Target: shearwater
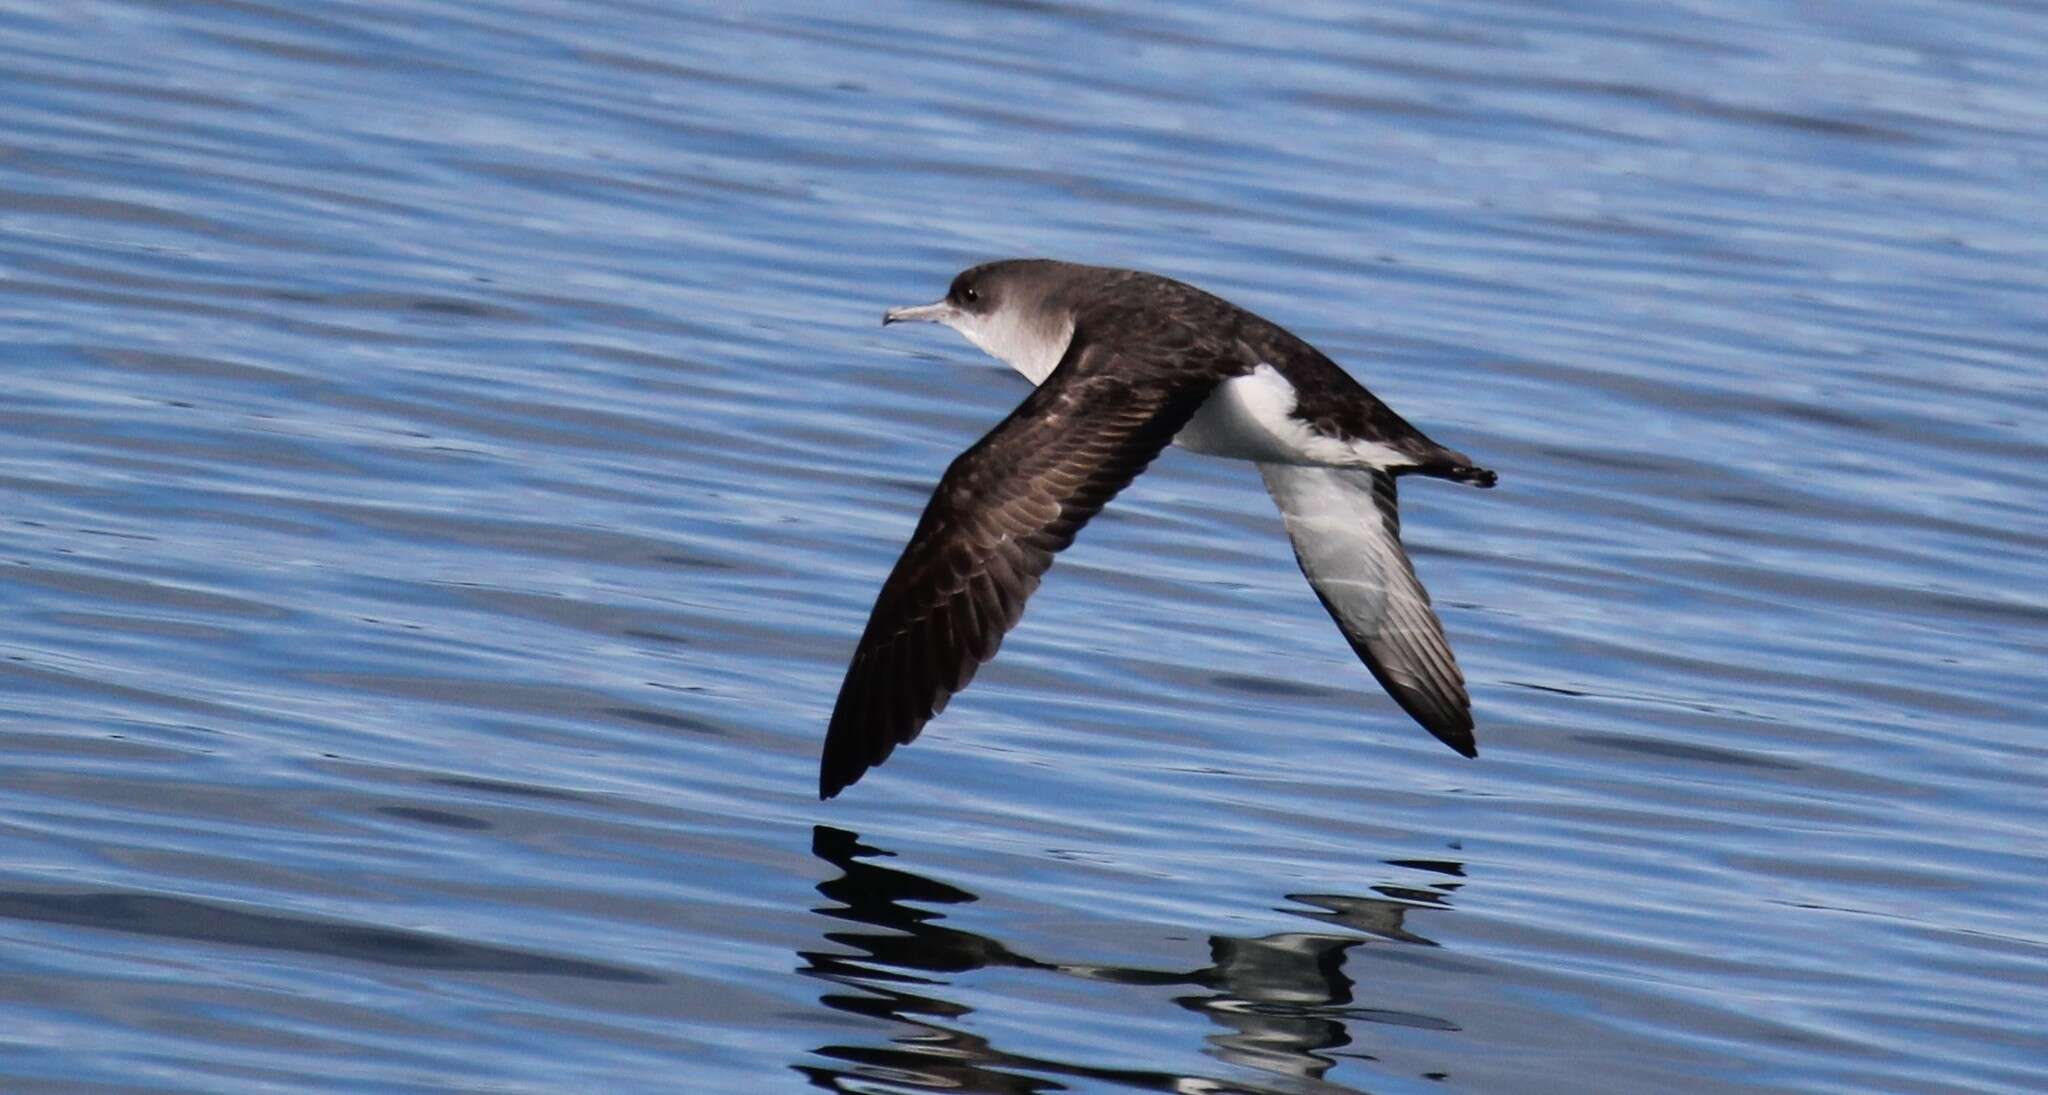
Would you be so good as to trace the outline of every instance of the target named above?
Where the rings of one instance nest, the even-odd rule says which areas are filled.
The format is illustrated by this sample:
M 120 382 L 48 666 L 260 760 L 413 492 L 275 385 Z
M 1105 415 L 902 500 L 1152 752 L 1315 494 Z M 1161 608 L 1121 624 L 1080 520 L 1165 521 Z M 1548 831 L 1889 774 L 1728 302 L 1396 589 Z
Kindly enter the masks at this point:
M 1491 488 L 1497 475 L 1423 435 L 1310 344 L 1270 321 L 1183 282 L 1139 271 L 1013 258 L 960 272 L 940 302 L 886 311 L 882 322 L 942 322 L 1031 380 L 1036 387 L 1008 417 L 951 463 L 879 595 L 847 671 L 827 732 L 820 770 L 820 798 L 831 798 L 913 738 L 996 652 L 1056 554 L 1171 442 L 1197 452 L 1254 462 L 1280 510 L 1300 567 L 1352 648 L 1395 701 L 1435 737 L 1466 757 L 1477 756 L 1469 696 L 1440 622 L 1400 542 L 1396 480 L 1411 473 Z

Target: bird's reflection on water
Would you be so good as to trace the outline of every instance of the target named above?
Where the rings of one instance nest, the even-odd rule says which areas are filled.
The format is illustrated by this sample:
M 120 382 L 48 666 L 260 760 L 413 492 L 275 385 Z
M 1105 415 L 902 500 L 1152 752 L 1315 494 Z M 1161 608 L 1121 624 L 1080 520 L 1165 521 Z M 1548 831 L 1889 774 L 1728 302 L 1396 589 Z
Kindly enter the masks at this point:
M 1322 1079 L 1341 1057 L 1374 1060 L 1354 1036 L 1359 1024 L 1389 1024 L 1446 1032 L 1459 1029 L 1445 1018 L 1359 1006 L 1344 968 L 1348 951 L 1375 939 L 1420 946 L 1437 946 L 1405 926 L 1409 909 L 1445 906 L 1462 879 L 1462 865 L 1448 861 L 1390 861 L 1390 865 L 1442 874 L 1446 880 L 1423 888 L 1374 887 L 1375 897 L 1322 894 L 1288 895 L 1296 914 L 1334 926 L 1341 932 L 1286 932 L 1254 938 L 1210 936 L 1210 964 L 1190 970 L 1132 968 L 1068 962 L 1020 954 L 993 938 L 944 926 L 938 907 L 976 901 L 975 893 L 873 860 L 894 854 L 861 842 L 855 833 L 818 825 L 812 852 L 844 873 L 816 887 L 832 904 L 814 910 L 824 916 L 881 930 L 827 930 L 823 938 L 838 949 L 800 952 L 803 973 L 831 983 L 819 1002 L 838 1011 L 893 1021 L 911 1029 L 870 1044 L 826 1044 L 814 1052 L 843 1066 L 795 1065 L 822 1089 L 845 1090 L 844 1081 L 934 1090 L 1015 1093 L 1062 1090 L 1061 1076 L 1107 1081 L 1149 1091 L 1350 1091 Z M 1284 1077 L 1281 1087 L 1270 1089 L 1221 1078 L 1065 1062 L 1008 1051 L 959 1027 L 972 1008 L 947 997 L 952 976 L 993 968 L 1036 971 L 1100 983 L 1146 987 L 1187 986 L 1200 990 L 1172 997 L 1170 1002 L 1207 1017 L 1225 1030 L 1208 1037 L 1208 1050 L 1223 1062 Z

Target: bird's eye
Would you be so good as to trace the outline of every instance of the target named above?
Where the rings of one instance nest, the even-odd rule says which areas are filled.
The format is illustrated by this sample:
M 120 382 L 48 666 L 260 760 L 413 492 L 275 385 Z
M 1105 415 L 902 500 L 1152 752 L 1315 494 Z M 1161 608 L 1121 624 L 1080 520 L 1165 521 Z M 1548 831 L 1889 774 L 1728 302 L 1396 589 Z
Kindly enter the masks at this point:
M 977 289 L 969 286 L 962 291 L 963 300 L 969 303 L 975 303 L 980 299 L 980 295 Z

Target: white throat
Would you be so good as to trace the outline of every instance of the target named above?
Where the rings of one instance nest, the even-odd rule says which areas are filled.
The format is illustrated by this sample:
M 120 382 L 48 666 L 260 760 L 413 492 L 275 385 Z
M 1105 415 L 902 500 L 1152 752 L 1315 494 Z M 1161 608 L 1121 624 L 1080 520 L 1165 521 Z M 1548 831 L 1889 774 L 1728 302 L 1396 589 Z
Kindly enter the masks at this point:
M 1028 323 L 1022 309 L 1005 308 L 982 315 L 957 313 L 945 321 L 978 348 L 1008 365 L 1036 385 L 1042 383 L 1051 373 L 1064 355 L 1074 332 L 1070 317 L 1055 325 Z

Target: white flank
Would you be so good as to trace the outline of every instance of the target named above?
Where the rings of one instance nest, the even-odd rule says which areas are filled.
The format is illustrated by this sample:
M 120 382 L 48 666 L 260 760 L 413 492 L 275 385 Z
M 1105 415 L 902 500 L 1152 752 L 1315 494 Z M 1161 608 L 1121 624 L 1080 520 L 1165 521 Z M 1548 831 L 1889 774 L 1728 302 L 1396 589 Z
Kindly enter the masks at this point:
M 1275 367 L 1261 363 L 1249 374 L 1221 383 L 1175 439 L 1175 443 L 1189 450 L 1215 456 L 1266 463 L 1327 467 L 1389 469 L 1413 464 L 1411 459 L 1387 446 L 1367 441 L 1347 441 L 1323 435 L 1294 415 L 1298 400 L 1295 388 Z

